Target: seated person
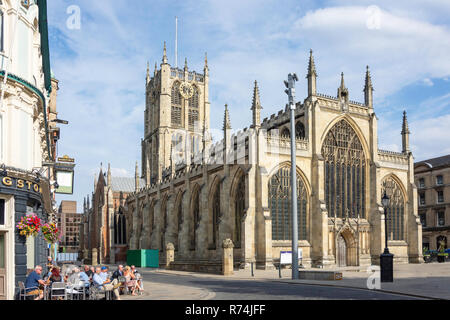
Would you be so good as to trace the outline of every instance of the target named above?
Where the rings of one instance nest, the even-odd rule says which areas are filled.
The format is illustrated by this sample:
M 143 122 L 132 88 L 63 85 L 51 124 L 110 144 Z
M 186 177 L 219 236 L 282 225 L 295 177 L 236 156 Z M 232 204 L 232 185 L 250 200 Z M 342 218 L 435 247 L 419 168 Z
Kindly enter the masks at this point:
M 92 280 L 94 275 L 96 272 L 96 270 L 94 266 L 91 266 L 90 269 L 90 279 Z
M 51 271 L 51 275 L 50 276 L 47 280 L 47 285 L 51 286 L 56 282 L 63 282 L 63 279 L 60 273 L 60 271 L 59 267 L 53 267 Z M 58 294 L 62 294 L 64 293 L 64 289 L 60 289 L 62 290 L 54 290 L 53 293 Z M 51 295 L 52 291 L 50 291 L 50 297 L 51 299 Z
M 76 268 L 74 268 L 72 272 L 69 277 L 68 276 L 67 282 L 73 285 L 74 285 L 78 286 L 80 281 L 80 270 L 77 266 Z
M 136 280 L 136 279 L 135 275 L 131 272 L 131 269 L 128 265 L 124 270 L 124 276 L 126 279 L 125 286 L 129 289 L 131 290 L 131 294 L 134 296 L 136 295 L 135 291 L 137 290 L 135 289 L 141 290 L 141 288 Z
M 139 272 L 133 264 L 131 267 L 131 272 L 134 276 L 138 276 L 136 275 L 141 274 Z M 138 280 L 137 280 L 140 287 L 139 291 L 144 291 L 143 284 L 141 279 L 140 279 Z
M 113 273 L 112 278 L 113 279 L 117 279 L 122 276 L 124 275 L 123 268 L 124 268 L 123 265 L 119 265 L 117 270 Z
M 43 292 L 42 287 L 45 286 L 45 282 L 41 279 L 42 269 L 42 267 L 38 265 L 33 272 L 30 273 L 26 279 L 25 284 L 25 290 L 27 294 L 32 295 L 36 295 L 37 297 L 33 300 L 41 300 L 43 297 Z
M 85 264 L 84 269 L 84 273 L 90 278 L 92 277 L 94 273 L 87 264 L 86 266 Z
M 48 276 L 47 284 L 51 284 L 55 282 L 62 282 L 62 278 L 60 274 L 60 270 L 59 267 L 53 267 L 51 271 L 49 278 Z
M 119 296 L 118 286 L 121 286 L 118 283 L 117 279 L 111 280 L 107 279 L 107 268 L 105 267 L 99 268 L 101 267 L 97 267 L 95 270 L 96 272 L 93 276 L 93 282 L 94 286 L 100 290 L 104 291 L 107 290 L 112 290 L 114 293 L 116 300 L 120 300 L 120 294 Z
M 88 273 L 90 271 L 89 266 L 85 266 L 83 272 L 80 272 L 80 280 L 84 282 L 84 284 L 85 288 L 89 288 L 90 284 L 90 277 Z

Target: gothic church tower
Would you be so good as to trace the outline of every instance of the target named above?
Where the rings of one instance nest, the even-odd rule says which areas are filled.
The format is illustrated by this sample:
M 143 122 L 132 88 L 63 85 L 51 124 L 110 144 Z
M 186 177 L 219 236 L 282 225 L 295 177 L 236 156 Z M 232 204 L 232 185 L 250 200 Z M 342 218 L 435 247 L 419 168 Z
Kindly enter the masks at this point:
M 191 159 L 186 159 L 187 155 L 200 152 L 211 143 L 207 137 L 210 125 L 209 76 L 209 70 L 206 55 L 203 73 L 188 70 L 187 58 L 183 69 L 175 68 L 168 63 L 166 46 L 164 42 L 164 52 L 159 71 L 156 63 L 153 77 L 150 76 L 149 66 L 147 67 L 146 88 L 145 133 L 142 143 L 142 176 L 148 186 L 162 180 L 171 165 L 183 161 L 188 164 Z

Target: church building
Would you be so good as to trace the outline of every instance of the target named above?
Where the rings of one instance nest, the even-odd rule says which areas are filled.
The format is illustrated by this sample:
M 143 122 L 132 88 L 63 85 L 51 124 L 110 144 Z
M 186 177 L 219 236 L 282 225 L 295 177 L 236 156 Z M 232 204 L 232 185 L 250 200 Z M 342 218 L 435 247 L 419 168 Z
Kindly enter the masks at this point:
M 279 261 L 280 251 L 291 251 L 291 166 L 290 116 L 288 108 L 261 120 L 263 105 L 260 99 L 258 84 L 255 80 L 252 103 L 240 109 L 252 112 L 252 124 L 247 128 L 232 135 L 227 105 L 224 112 L 223 139 L 213 145 L 210 134 L 209 68 L 206 56 L 203 72 L 189 71 L 186 60 L 184 69 L 174 68 L 168 62 L 165 46 L 160 67 L 156 66 L 152 77 L 147 67 L 146 90 L 145 131 L 142 141 L 142 157 L 141 172 L 136 172 L 135 192 L 128 195 L 124 207 L 127 224 L 126 238 L 129 249 L 160 249 L 162 264 L 166 247 L 175 247 L 174 259 L 170 267 L 174 269 L 210 272 L 220 272 L 223 252 L 222 244 L 227 238 L 232 240 L 235 267 L 246 268 L 253 262 L 261 269 L 272 268 Z M 396 263 L 422 263 L 422 228 L 418 214 L 417 188 L 414 183 L 414 159 L 410 150 L 408 122 L 405 113 L 402 126 L 402 152 L 383 151 L 378 148 L 378 122 L 373 103 L 373 88 L 369 67 L 365 74 L 364 103 L 352 101 L 342 73 L 336 97 L 317 93 L 317 73 L 313 55 L 311 50 L 307 74 L 308 91 L 306 98 L 296 104 L 295 118 L 296 170 L 299 247 L 302 251 L 302 264 L 307 267 L 365 266 L 379 263 L 379 257 L 384 249 L 386 231 L 388 235 L 388 245 Z M 381 200 L 385 192 L 391 200 L 385 211 Z M 388 221 L 385 230 L 386 212 Z

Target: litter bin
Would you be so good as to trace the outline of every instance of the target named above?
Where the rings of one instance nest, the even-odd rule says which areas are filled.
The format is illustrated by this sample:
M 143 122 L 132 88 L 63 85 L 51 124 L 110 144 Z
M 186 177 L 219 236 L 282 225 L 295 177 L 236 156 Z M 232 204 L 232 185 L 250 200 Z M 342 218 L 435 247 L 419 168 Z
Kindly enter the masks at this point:
M 147 268 L 158 268 L 159 266 L 159 250 L 128 250 L 127 253 L 127 264 L 130 265 L 135 265 L 136 267 Z

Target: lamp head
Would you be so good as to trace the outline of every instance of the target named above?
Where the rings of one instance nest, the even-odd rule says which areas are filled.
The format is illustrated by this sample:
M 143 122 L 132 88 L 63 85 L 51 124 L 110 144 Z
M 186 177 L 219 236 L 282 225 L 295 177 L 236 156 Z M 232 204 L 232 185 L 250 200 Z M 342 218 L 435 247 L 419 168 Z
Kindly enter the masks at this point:
M 387 195 L 385 190 L 382 200 L 382 203 L 383 207 L 388 207 L 389 205 L 390 199 Z

